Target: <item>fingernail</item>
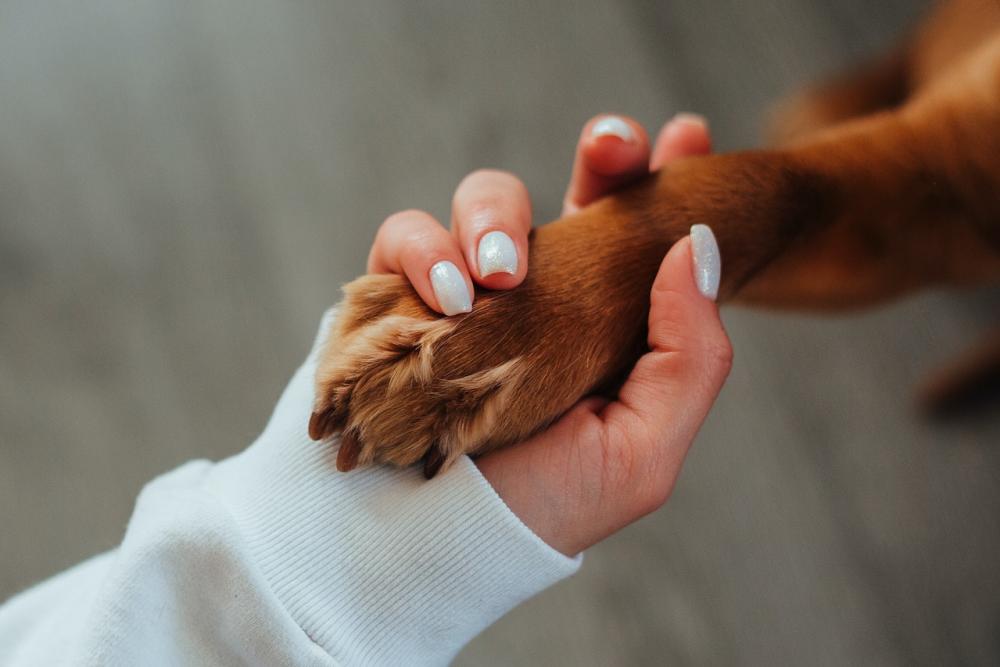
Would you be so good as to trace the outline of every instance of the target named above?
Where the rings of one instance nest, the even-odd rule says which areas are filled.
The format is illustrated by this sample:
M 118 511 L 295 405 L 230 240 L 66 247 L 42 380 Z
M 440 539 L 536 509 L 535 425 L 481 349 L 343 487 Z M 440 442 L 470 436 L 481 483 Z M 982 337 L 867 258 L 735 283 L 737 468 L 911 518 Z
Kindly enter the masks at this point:
M 444 314 L 449 316 L 460 313 L 466 313 L 471 311 L 471 296 L 463 276 L 454 263 L 447 261 L 439 261 L 430 268 L 430 278 L 435 295 Z
M 703 128 L 708 128 L 708 120 L 703 116 L 698 114 L 686 112 L 681 112 L 674 116 L 671 122 L 693 125 Z
M 626 142 L 633 142 L 635 139 L 635 134 L 631 126 L 624 120 L 617 116 L 605 116 L 594 123 L 591 129 L 591 135 L 594 137 L 609 136 L 615 136 Z
M 691 227 L 690 232 L 692 251 L 694 277 L 699 291 L 706 297 L 714 301 L 718 295 L 721 273 L 721 258 L 718 245 L 713 232 L 709 226 L 702 224 L 696 224 Z
M 479 242 L 478 251 L 478 265 L 480 277 L 485 277 L 492 274 L 501 272 L 513 275 L 517 272 L 518 260 L 516 248 L 513 241 L 506 233 L 499 231 L 493 231 L 484 235 Z

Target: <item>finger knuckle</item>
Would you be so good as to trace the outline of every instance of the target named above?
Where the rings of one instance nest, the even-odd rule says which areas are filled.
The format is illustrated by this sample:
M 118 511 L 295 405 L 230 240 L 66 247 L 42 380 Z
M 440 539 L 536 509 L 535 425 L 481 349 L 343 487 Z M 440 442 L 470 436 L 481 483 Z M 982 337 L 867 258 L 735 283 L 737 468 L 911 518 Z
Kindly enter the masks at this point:
M 636 496 L 636 511 L 639 516 L 644 516 L 652 513 L 663 507 L 669 500 L 672 493 L 672 488 L 668 485 L 658 485 L 649 483 L 642 485 Z
M 488 168 L 480 168 L 471 172 L 464 177 L 461 182 L 459 188 L 470 184 L 494 181 L 498 174 L 502 174 L 507 173 L 496 169 Z
M 416 266 L 425 265 L 429 267 L 432 263 L 445 259 L 454 261 L 452 254 L 446 246 L 433 234 L 426 231 L 417 230 L 410 233 L 398 249 L 399 257 L 405 266 Z
M 511 192 L 518 196 L 527 196 L 527 189 L 521 179 L 511 172 L 503 170 L 487 168 L 482 168 L 469 173 L 462 181 L 455 193 L 470 185 L 484 186 L 487 190 Z
M 710 368 L 714 370 L 716 375 L 723 379 L 728 376 L 732 368 L 734 359 L 734 350 L 727 336 L 723 335 L 714 340 L 708 342 L 704 354 L 706 365 Z
M 475 172 L 482 178 L 490 180 L 504 182 L 506 181 L 520 183 L 520 179 L 510 171 L 493 168 L 482 168 Z
M 383 234 L 403 228 L 411 225 L 415 222 L 420 223 L 432 220 L 431 216 L 427 212 L 417 209 L 407 209 L 392 214 L 385 219 L 379 229 L 379 234 Z
M 686 293 L 676 288 L 668 281 L 659 277 L 654 281 L 651 291 L 650 297 L 651 301 L 655 301 L 657 306 L 661 308 L 666 307 L 678 307 L 687 305 L 690 301 L 691 297 Z

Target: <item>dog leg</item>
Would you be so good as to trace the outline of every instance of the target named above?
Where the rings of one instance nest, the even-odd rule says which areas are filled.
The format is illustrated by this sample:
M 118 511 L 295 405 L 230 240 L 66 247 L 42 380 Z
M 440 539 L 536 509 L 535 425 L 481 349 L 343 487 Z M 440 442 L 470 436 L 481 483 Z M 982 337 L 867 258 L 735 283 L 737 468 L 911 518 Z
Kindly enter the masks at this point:
M 897 107 L 904 102 L 910 92 L 910 58 L 908 47 L 900 47 L 880 59 L 844 73 L 830 81 L 807 89 L 780 103 L 772 114 L 768 124 L 767 136 L 773 145 L 788 144 L 845 121 L 876 112 Z

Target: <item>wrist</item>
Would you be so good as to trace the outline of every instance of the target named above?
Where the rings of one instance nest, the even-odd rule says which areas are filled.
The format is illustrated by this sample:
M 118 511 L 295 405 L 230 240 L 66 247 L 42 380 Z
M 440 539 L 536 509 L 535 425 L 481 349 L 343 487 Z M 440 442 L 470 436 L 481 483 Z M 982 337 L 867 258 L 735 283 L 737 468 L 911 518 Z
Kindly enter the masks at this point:
M 288 386 L 264 432 L 248 450 L 214 466 L 205 483 L 236 523 L 247 546 L 249 559 L 293 620 L 323 649 L 350 664 L 368 661 L 387 664 L 447 662 L 473 636 L 517 604 L 576 571 L 580 559 L 570 559 L 549 547 L 514 515 L 467 457 L 460 458 L 449 470 L 427 482 L 415 467 L 400 469 L 380 465 L 345 474 L 334 469 L 331 446 L 312 443 L 304 429 L 313 403 L 316 348 Z
M 566 556 L 574 557 L 599 540 L 593 539 L 587 534 L 588 524 L 578 520 L 575 515 L 579 510 L 579 504 L 566 502 L 568 491 L 550 480 L 545 473 L 545 462 L 534 460 L 530 447 L 516 446 L 479 458 L 475 463 L 480 473 L 512 513 L 532 532 L 548 546 Z

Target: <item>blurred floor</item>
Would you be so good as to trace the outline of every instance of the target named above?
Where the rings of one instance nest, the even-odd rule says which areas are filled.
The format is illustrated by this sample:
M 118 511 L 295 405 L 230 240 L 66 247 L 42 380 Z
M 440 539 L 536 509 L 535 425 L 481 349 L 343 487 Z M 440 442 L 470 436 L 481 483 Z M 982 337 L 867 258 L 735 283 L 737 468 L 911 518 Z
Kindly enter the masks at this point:
M 284 383 L 307 349 L 322 310 L 337 299 L 338 285 L 359 273 L 376 225 L 393 210 L 416 206 L 444 216 L 457 180 L 476 166 L 502 167 L 520 174 L 532 190 L 540 221 L 554 217 L 579 126 L 596 111 L 624 110 L 653 126 L 680 109 L 707 113 L 722 150 L 754 144 L 765 107 L 784 91 L 877 49 L 917 14 L 912 1 L 798 0 L 578 3 L 366 3 L 149 0 L 19 1 L 0 5 L 0 598 L 118 541 L 141 483 L 191 457 L 221 458 L 242 449 L 258 432 Z M 998 664 L 1000 649 L 1000 414 L 946 428 L 927 426 L 913 415 L 910 390 L 924 374 L 969 344 L 999 309 L 995 293 L 926 295 L 873 314 L 831 320 L 729 310 L 725 316 L 738 355 L 731 381 L 703 431 L 669 506 L 590 552 L 580 575 L 524 605 L 467 647 L 458 664 L 633 665 L 891 665 Z

